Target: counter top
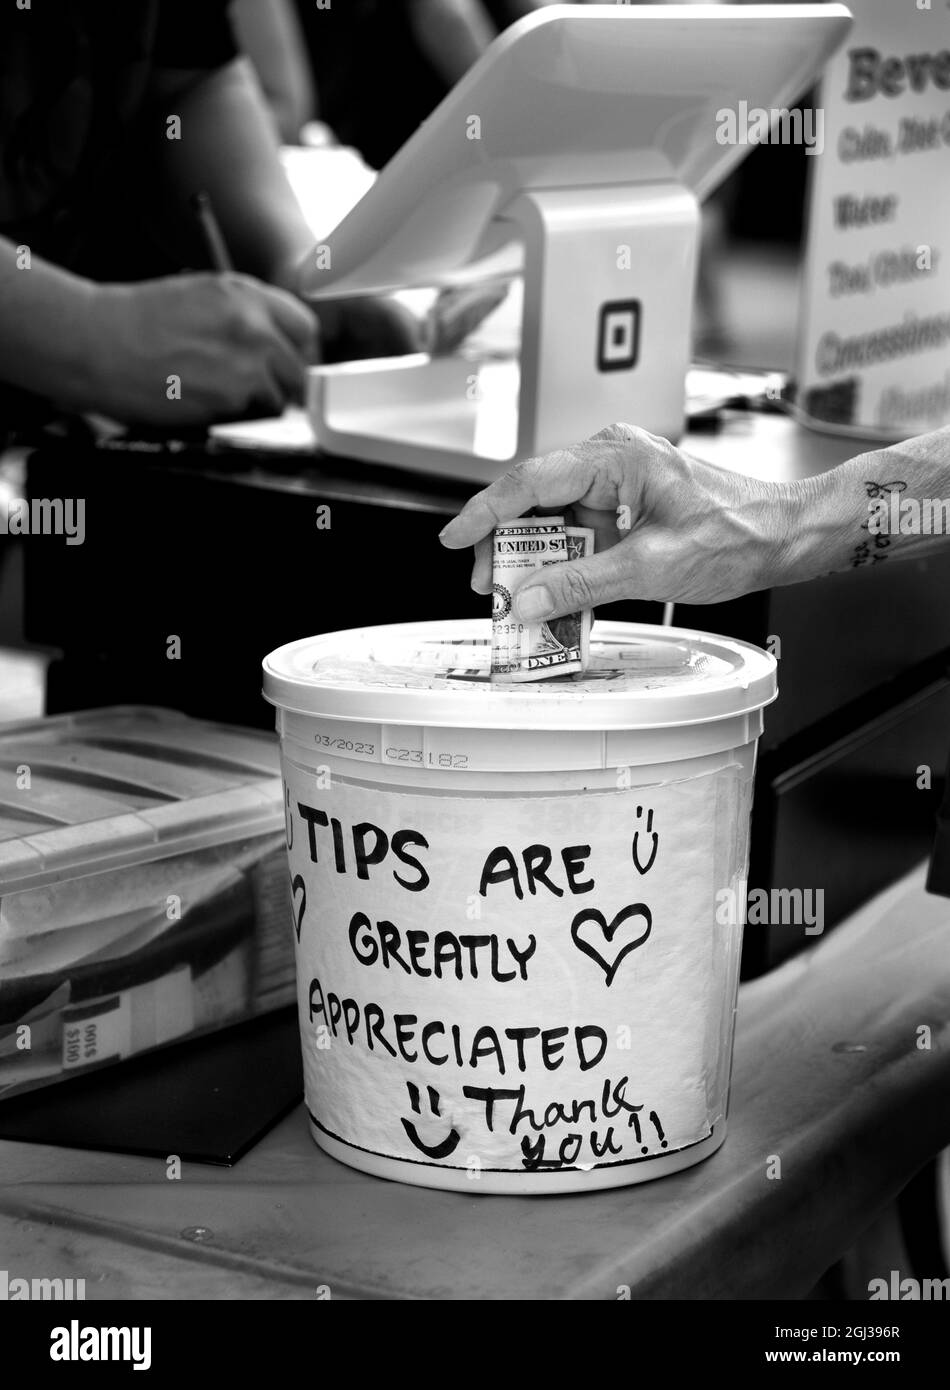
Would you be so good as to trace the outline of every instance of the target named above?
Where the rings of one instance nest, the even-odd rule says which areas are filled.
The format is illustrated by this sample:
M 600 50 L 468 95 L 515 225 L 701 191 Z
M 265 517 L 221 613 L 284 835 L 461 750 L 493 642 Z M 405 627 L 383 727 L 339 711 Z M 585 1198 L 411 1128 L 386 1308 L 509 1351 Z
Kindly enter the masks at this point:
M 87 1298 L 258 1299 L 344 1298 L 553 1300 L 634 1298 L 749 1299 L 802 1297 L 921 1165 L 950 1142 L 950 953 L 946 948 L 950 901 L 925 894 L 921 868 L 856 913 L 817 947 L 741 990 L 729 1137 L 722 1149 L 705 1163 L 663 1180 L 581 1196 L 505 1198 L 442 1192 L 384 1182 L 337 1164 L 313 1145 L 300 1107 L 232 1170 L 185 1165 L 180 1181 L 168 1181 L 164 1162 L 0 1142 L 0 1247 L 7 1270 L 20 1276 L 85 1278 Z

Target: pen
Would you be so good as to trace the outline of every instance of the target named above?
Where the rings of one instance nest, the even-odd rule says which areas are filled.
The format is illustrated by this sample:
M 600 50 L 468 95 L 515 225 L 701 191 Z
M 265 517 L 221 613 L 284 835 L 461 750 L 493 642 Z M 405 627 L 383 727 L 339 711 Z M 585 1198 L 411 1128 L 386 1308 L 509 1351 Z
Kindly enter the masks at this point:
M 203 237 L 209 258 L 214 269 L 221 273 L 233 272 L 234 266 L 207 192 L 199 191 L 193 195 L 190 201 L 197 222 Z

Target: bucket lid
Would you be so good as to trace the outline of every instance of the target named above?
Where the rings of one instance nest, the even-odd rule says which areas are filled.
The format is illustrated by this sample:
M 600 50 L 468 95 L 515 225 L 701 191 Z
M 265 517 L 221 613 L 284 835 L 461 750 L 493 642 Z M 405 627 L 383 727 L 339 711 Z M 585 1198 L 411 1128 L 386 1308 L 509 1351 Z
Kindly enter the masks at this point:
M 348 630 L 304 639 L 277 649 L 263 660 L 263 694 L 269 702 L 287 711 L 333 719 L 435 727 L 523 730 L 659 729 L 711 722 L 758 710 L 777 698 L 776 659 L 757 647 L 732 639 L 684 629 L 640 624 L 596 623 L 591 637 L 589 670 L 581 674 L 516 685 L 490 682 L 491 620 L 465 620 L 457 622 L 423 622 Z

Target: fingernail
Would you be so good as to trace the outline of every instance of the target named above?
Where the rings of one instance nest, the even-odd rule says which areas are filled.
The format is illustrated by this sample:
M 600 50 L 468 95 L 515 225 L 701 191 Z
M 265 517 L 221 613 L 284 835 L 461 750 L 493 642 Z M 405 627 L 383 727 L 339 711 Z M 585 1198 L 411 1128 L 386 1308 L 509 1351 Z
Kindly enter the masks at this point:
M 553 610 L 554 604 L 549 590 L 543 586 L 537 585 L 522 590 L 516 597 L 516 606 L 519 617 L 524 621 L 529 622 L 537 621 L 549 615 Z

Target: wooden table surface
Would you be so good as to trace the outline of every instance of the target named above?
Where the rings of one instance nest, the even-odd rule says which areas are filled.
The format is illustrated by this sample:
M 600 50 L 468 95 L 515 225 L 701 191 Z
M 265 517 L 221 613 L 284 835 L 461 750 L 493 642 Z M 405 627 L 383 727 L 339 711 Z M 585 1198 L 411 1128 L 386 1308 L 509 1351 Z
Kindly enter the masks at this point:
M 0 1142 L 0 1265 L 16 1276 L 85 1278 L 87 1299 L 308 1299 L 328 1290 L 331 1298 L 456 1299 L 614 1299 L 625 1284 L 638 1299 L 802 1297 L 921 1165 L 950 1141 L 950 900 L 926 895 L 922 868 L 872 902 L 815 947 L 741 991 L 729 1137 L 723 1149 L 703 1164 L 663 1180 L 587 1195 L 514 1199 L 433 1191 L 377 1180 L 339 1164 L 315 1149 L 299 1108 L 232 1170 L 186 1164 L 180 1180 L 168 1180 L 163 1162 Z

